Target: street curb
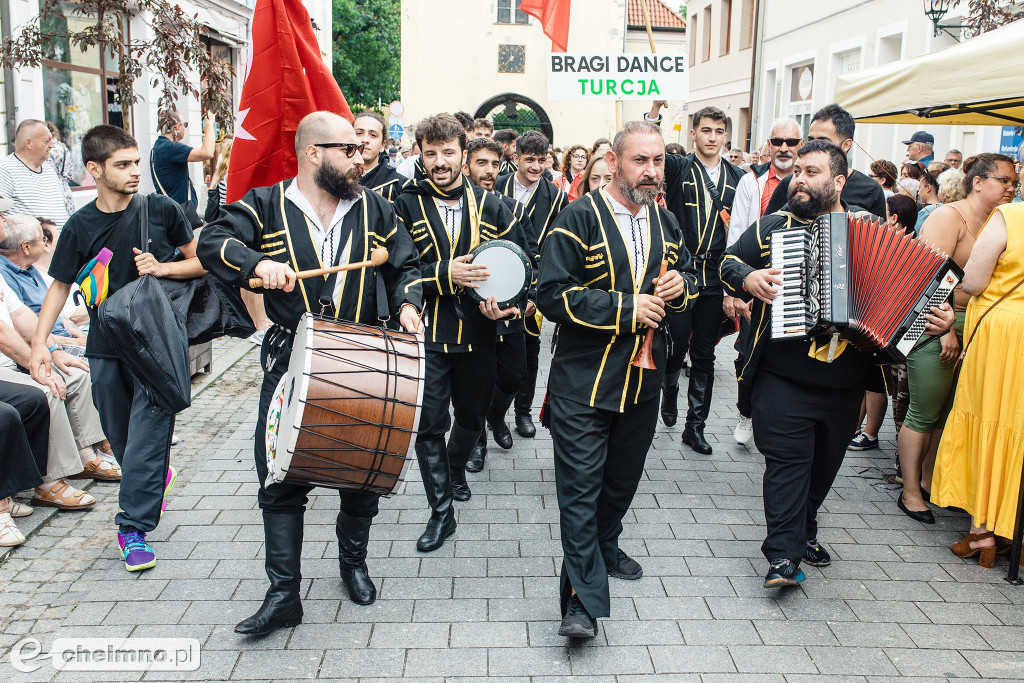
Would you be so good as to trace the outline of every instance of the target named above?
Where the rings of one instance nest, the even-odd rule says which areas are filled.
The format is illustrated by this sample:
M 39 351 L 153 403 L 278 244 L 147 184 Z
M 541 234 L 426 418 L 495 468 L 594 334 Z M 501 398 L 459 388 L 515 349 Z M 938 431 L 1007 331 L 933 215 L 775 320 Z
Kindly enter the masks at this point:
M 223 355 L 214 359 L 214 369 L 202 378 L 192 392 L 193 399 L 215 382 L 249 353 L 260 348 L 242 339 L 244 345 L 238 344 L 234 345 Z M 26 539 L 26 543 L 20 546 L 0 547 L 0 566 L 2 566 L 12 551 L 27 544 L 29 539 L 49 522 L 59 511 L 55 508 L 35 507 L 32 515 L 15 520 Z M 98 481 L 90 479 L 88 480 L 76 480 L 75 488 L 88 492 Z M 83 515 L 89 511 L 81 511 Z M 76 482 L 85 482 L 80 484 Z

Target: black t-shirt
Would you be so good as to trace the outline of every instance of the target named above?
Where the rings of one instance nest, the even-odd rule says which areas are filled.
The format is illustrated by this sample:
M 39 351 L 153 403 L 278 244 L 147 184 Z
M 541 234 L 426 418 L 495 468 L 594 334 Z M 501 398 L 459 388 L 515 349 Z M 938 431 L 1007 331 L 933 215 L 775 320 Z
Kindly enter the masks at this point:
M 68 284 L 74 283 L 81 268 L 94 258 L 104 246 L 123 212 L 106 213 L 99 210 L 94 200 L 73 214 L 62 229 L 48 272 L 54 280 Z M 169 262 L 175 257 L 176 248 L 190 243 L 193 238 L 193 231 L 181 207 L 174 201 L 162 195 L 154 194 L 148 197 L 149 239 L 148 251 L 160 262 Z M 112 248 L 113 254 L 108 267 L 108 296 L 139 277 L 135 264 L 133 247 L 141 247 L 141 209 L 119 243 Z M 95 307 L 89 307 L 91 331 L 87 338 L 86 357 L 118 358 L 97 327 Z
M 885 196 L 880 184 L 858 171 L 854 170 L 849 175 L 840 199 L 848 205 L 862 207 L 873 214 L 883 218 L 887 216 Z M 774 213 L 783 207 L 788 201 L 788 191 L 793 175 L 791 174 L 780 181 L 773 193 L 764 215 Z

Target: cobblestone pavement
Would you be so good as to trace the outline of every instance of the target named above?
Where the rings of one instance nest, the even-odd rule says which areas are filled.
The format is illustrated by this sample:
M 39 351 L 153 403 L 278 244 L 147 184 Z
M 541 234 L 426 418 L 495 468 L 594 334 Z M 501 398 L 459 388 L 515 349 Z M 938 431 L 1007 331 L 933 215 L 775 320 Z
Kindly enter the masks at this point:
M 202 642 L 202 667 L 190 673 L 55 673 L 48 661 L 34 674 L 18 674 L 4 655 L 0 680 L 165 680 L 182 677 L 205 680 L 394 679 L 467 681 L 486 677 L 548 683 L 571 676 L 588 681 L 886 681 L 913 677 L 917 682 L 980 677 L 1024 680 L 1024 589 L 1005 584 L 1005 557 L 990 572 L 952 556 L 947 546 L 964 534 L 966 517 L 938 511 L 938 524 L 927 528 L 898 513 L 894 501 L 891 422 L 883 432 L 883 451 L 850 453 L 820 516 L 820 537 L 836 560 L 828 569 L 806 568 L 807 581 L 785 594 L 763 590 L 761 482 L 762 460 L 756 451 L 731 443 L 735 386 L 731 376 L 731 348 L 719 348 L 719 378 L 708 433 L 716 453 L 701 457 L 679 443 L 679 429 L 660 426 L 633 507 L 626 519 L 622 547 L 644 565 L 645 577 L 635 582 L 612 581 L 612 612 L 592 644 L 570 647 L 558 636 L 557 573 L 560 551 L 551 444 L 546 430 L 505 452 L 491 444 L 485 472 L 471 476 L 474 497 L 458 507 L 459 531 L 439 551 L 420 555 L 413 546 L 428 515 L 416 468 L 405 493 L 384 501 L 371 535 L 369 567 L 381 593 L 376 605 L 361 608 L 346 600 L 338 574 L 334 521 L 337 495 L 324 489 L 314 495 L 306 519 L 303 573 L 304 623 L 262 639 L 240 638 L 231 627 L 258 607 L 266 585 L 252 452 L 254 407 L 261 375 L 253 351 L 201 394 L 179 420 L 173 462 L 180 472 L 167 514 L 151 537 L 159 559 L 156 568 L 134 576 L 123 570 L 113 531 L 117 487 L 100 483 L 90 491 L 101 501 L 88 514 L 59 513 L 0 565 L 0 644 L 3 652 L 29 634 L 48 648 L 56 637 L 192 637 Z

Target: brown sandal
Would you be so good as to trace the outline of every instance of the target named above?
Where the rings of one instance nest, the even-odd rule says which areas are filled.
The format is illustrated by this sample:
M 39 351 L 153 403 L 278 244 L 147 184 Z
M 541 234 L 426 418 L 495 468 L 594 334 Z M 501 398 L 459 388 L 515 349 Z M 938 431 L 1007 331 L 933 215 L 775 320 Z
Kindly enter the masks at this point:
M 72 488 L 68 482 L 61 480 L 53 488 L 46 490 L 36 487 L 31 504 L 44 507 L 53 507 L 63 510 L 86 510 L 95 504 L 96 499 L 83 491 Z
M 981 547 L 972 547 L 971 543 L 990 538 L 994 538 L 994 532 L 988 531 L 981 534 L 968 533 L 964 540 L 954 543 L 951 547 L 951 551 L 960 558 L 969 558 L 979 555 L 978 565 L 983 568 L 990 569 L 994 567 L 997 550 L 997 545 Z
M 121 471 L 119 466 L 115 463 L 110 463 L 98 456 L 94 460 L 84 465 L 84 469 L 81 473 L 68 477 L 71 479 L 93 479 L 98 481 L 117 482 L 121 481 Z

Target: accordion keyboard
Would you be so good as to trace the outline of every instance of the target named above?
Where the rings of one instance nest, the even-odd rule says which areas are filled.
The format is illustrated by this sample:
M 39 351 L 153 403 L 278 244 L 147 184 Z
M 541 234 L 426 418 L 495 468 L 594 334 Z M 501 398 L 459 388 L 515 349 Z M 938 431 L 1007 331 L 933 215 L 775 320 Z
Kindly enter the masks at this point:
M 771 236 L 771 249 L 770 260 L 771 268 L 781 270 L 782 283 L 774 286 L 778 295 L 771 305 L 771 339 L 801 338 L 806 336 L 817 320 L 816 298 L 810 290 L 818 288 L 818 283 L 809 275 L 808 260 L 810 248 L 808 231 L 802 227 L 797 229 L 774 231 Z
M 905 332 L 897 338 L 895 346 L 898 352 L 904 357 L 908 356 L 924 333 L 924 329 L 926 321 L 925 316 L 933 306 L 939 306 L 948 299 L 961 278 L 955 269 L 948 266 L 935 277 L 932 292 L 926 292 L 908 317 L 913 318 L 913 321 Z

